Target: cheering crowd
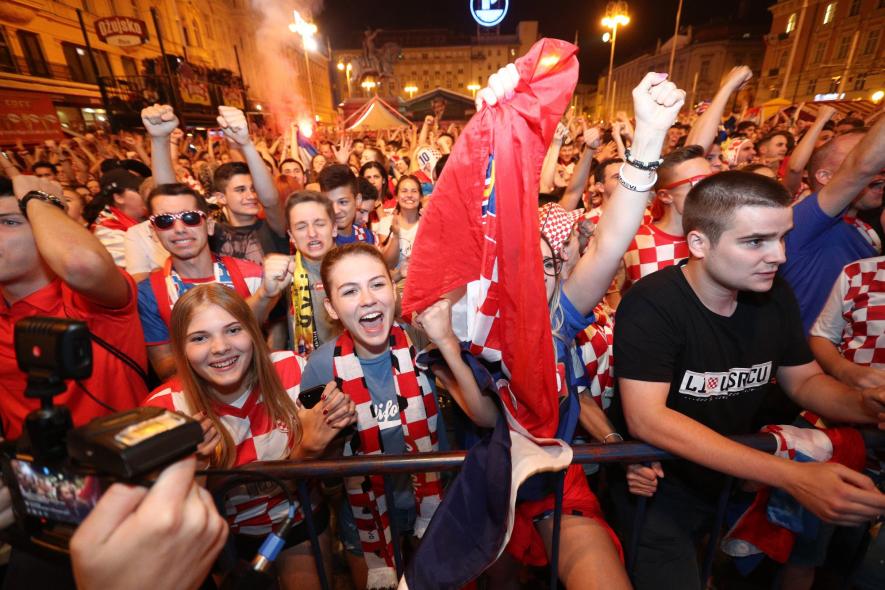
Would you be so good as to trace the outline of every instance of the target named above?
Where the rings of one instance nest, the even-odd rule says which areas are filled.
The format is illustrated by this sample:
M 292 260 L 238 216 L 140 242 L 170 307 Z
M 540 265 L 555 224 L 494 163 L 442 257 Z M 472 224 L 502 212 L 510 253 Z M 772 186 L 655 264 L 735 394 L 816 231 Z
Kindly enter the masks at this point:
M 453 291 L 412 317 L 403 317 L 401 304 L 420 256 L 412 256 L 442 200 L 439 181 L 465 173 L 459 151 L 469 128 L 429 116 L 417 127 L 358 134 L 319 128 L 311 143 L 249 124 L 243 111 L 219 106 L 218 133 L 186 132 L 170 105 L 155 105 L 142 110 L 143 130 L 77 135 L 69 140 L 8 149 L 0 158 L 0 410 L 4 437 L 16 440 L 36 402 L 23 396 L 27 376 L 17 368 L 13 345 L 14 322 L 35 315 L 80 319 L 114 350 L 94 345 L 94 373 L 57 397 L 79 426 L 109 412 L 148 404 L 182 412 L 200 422 L 204 436 L 195 458 L 169 466 L 151 489 L 112 486 L 77 532 L 71 547 L 76 583 L 82 588 L 221 585 L 223 574 L 209 569 L 225 542 L 246 562 L 290 509 L 281 489 L 248 484 L 229 492 L 220 517 L 194 469 L 236 467 L 259 461 L 468 449 L 506 417 L 521 423 L 525 407 L 508 399 L 508 368 L 471 354 L 456 326 L 471 294 Z M 885 174 L 885 116 L 864 121 L 821 106 L 812 122 L 798 110 L 758 122 L 727 112 L 732 96 L 752 78 L 749 67 L 734 67 L 703 114 L 686 114 L 685 93 L 660 74 L 649 73 L 633 90 L 634 118 L 618 112 L 612 122 L 592 123 L 568 109 L 552 133 L 544 160 L 519 172 L 537 182 L 537 243 L 532 254 L 544 292 L 557 370 L 555 437 L 566 443 L 641 440 L 678 456 L 678 461 L 595 470 L 572 464 L 565 476 L 558 562 L 560 581 L 568 588 L 701 588 L 698 545 L 714 521 L 719 493 L 733 476 L 732 502 L 751 507 L 726 537 L 725 552 L 737 563 L 766 555 L 776 563 L 775 587 L 808 590 L 836 540 L 874 538 L 885 510 L 880 463 L 843 425 L 885 425 L 885 259 L 881 255 L 881 212 Z M 380 475 L 311 483 L 310 506 L 300 505 L 274 569 L 281 588 L 320 588 L 304 518 L 311 511 L 330 578 L 333 554 L 343 556 L 354 588 L 396 587 L 391 521 L 407 556 L 413 555 L 447 493 L 449 479 L 433 472 L 392 476 L 387 498 Z M 531 478 L 517 501 L 513 537 L 482 578 L 490 589 L 527 587 L 526 568 L 545 564 L 555 542 L 551 480 Z M 74 579 L 16 550 L 5 583 L 63 587 Z M 477 96 L 478 110 L 505 108 L 526 82 L 513 64 L 496 73 Z M 775 429 L 783 448 L 774 456 L 728 440 L 763 428 Z M 774 489 L 784 491 L 779 522 L 749 522 Z M 306 406 L 299 393 L 320 387 L 317 405 Z M 646 498 L 641 529 L 633 529 L 640 498 Z M 3 525 L 9 526 L 8 492 L 3 490 Z M 774 547 L 766 526 L 779 526 Z

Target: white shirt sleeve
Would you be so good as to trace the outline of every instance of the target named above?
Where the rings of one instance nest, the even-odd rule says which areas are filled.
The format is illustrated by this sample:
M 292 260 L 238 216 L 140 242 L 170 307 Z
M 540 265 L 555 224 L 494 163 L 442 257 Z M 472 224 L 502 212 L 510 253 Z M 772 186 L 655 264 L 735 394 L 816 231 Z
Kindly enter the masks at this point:
M 849 304 L 844 300 L 848 289 L 848 278 L 843 269 L 835 283 L 823 308 L 810 330 L 809 335 L 824 338 L 837 345 L 842 341 L 842 337 L 846 324 L 843 314 Z
M 143 222 L 130 228 L 126 231 L 124 240 L 125 262 L 127 271 L 131 274 L 148 273 L 162 266 L 168 254 L 159 243 L 155 241 L 150 232 L 149 222 Z

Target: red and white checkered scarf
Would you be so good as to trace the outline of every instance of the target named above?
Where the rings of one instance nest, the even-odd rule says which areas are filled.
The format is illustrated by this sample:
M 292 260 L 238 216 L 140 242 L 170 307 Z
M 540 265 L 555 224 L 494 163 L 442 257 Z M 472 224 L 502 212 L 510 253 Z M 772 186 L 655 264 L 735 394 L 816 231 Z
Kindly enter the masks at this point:
M 396 393 L 407 453 L 432 452 L 438 450 L 437 425 L 437 407 L 429 375 L 415 365 L 415 351 L 406 333 L 401 327 L 394 325 L 391 329 L 389 343 Z M 397 579 L 382 475 L 371 475 L 367 477 L 352 477 L 345 480 L 349 501 L 360 535 L 361 544 L 369 571 L 368 589 L 397 586 Z M 373 411 L 373 403 L 350 333 L 345 330 L 337 339 L 334 351 L 333 372 L 341 390 L 356 403 L 359 441 L 358 453 L 366 455 L 382 454 L 380 428 Z M 411 475 L 418 511 L 415 529 L 416 536 L 421 537 L 441 500 L 441 487 L 438 473 L 419 473 Z M 344 454 L 354 454 L 351 439 Z
M 367 233 L 366 228 L 355 224 L 352 225 L 354 235 L 355 235 L 357 241 L 362 242 L 367 242 Z

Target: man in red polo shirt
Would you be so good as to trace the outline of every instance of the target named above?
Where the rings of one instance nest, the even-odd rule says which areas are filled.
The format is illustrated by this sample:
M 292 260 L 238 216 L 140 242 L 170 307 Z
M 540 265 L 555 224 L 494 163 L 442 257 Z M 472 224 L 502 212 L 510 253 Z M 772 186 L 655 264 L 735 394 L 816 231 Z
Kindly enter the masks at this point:
M 146 359 L 142 330 L 138 320 L 136 290 L 133 280 L 115 265 L 109 253 L 91 233 L 65 214 L 61 185 L 47 179 L 21 175 L 12 180 L 0 179 L 0 350 L 0 411 L 4 436 L 11 440 L 20 436 L 26 414 L 39 407 L 39 400 L 25 399 L 26 374 L 18 369 L 13 344 L 14 326 L 19 319 L 31 316 L 47 316 L 85 321 L 90 331 L 127 356 L 144 370 Z M 75 425 L 81 425 L 96 417 L 107 415 L 110 411 L 91 398 L 88 393 L 115 410 L 135 408 L 147 394 L 146 385 L 135 370 L 94 342 L 92 376 L 78 383 L 69 382 L 67 391 L 55 398 L 55 403 L 69 407 Z

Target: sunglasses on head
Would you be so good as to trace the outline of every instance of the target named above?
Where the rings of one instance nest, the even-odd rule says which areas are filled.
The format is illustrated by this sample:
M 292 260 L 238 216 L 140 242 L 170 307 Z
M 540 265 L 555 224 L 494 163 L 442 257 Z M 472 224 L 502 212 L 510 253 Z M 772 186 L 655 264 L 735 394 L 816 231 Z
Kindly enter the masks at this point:
M 688 178 L 677 181 L 662 187 L 658 190 L 671 190 L 685 184 L 689 184 L 691 189 L 702 180 L 712 175 L 710 174 L 703 174 Z
M 163 214 L 150 216 L 149 220 L 154 227 L 160 230 L 167 230 L 172 228 L 176 220 L 181 220 L 186 226 L 195 227 L 201 224 L 206 215 L 203 211 L 193 210 L 195 211 L 185 211 L 173 214 Z

